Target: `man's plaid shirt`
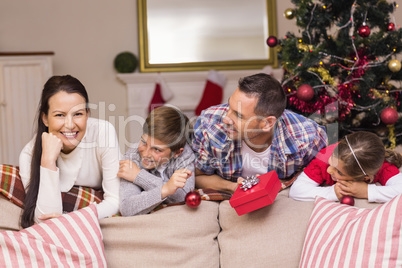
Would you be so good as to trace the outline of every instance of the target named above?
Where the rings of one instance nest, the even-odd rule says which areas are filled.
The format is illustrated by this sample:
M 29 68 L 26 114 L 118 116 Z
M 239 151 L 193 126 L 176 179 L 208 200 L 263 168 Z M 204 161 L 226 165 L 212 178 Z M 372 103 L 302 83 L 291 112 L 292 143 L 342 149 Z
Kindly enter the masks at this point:
M 279 117 L 275 126 L 275 131 L 269 153 L 268 172 L 272 170 L 276 171 L 280 179 L 284 179 L 293 175 L 299 168 L 307 165 L 321 149 L 327 146 L 328 140 L 324 127 L 305 117 L 285 109 L 281 117 Z M 194 129 L 194 138 L 192 144 L 193 149 L 196 155 L 196 168 L 208 175 L 216 174 L 227 180 L 236 181 L 241 176 L 242 170 L 242 164 L 241 141 L 231 139 L 227 136 L 226 127 L 222 120 L 226 116 L 228 109 L 228 104 L 221 104 L 223 105 L 214 106 L 204 110 L 197 120 Z

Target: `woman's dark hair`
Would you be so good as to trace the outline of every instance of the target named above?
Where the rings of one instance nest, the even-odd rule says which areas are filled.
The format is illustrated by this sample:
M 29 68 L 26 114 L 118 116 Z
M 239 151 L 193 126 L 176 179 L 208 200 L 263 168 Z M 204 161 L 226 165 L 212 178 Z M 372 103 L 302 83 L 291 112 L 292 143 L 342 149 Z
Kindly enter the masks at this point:
M 34 224 L 34 217 L 40 182 L 40 170 L 42 151 L 42 132 L 48 132 L 48 129 L 42 120 L 42 115 L 47 115 L 49 111 L 49 99 L 57 93 L 63 91 L 69 94 L 77 93 L 85 99 L 87 106 L 87 111 L 89 112 L 88 108 L 89 98 L 86 89 L 80 81 L 70 75 L 66 75 L 64 76 L 53 76 L 46 82 L 43 89 L 36 116 L 37 123 L 36 128 L 36 135 L 33 150 L 31 165 L 30 181 L 28 187 L 28 189 L 24 201 L 23 211 L 21 217 L 21 226 L 24 228 L 28 227 Z
M 278 80 L 270 75 L 263 73 L 248 76 L 240 79 L 238 84 L 239 90 L 247 95 L 258 97 L 258 101 L 254 111 L 256 115 L 269 116 L 274 116 L 279 119 L 286 107 L 286 97 L 285 93 Z
M 192 132 L 192 127 L 189 121 L 188 117 L 179 110 L 175 108 L 167 106 L 163 106 L 155 109 L 149 114 L 143 127 L 143 133 L 153 137 L 163 142 L 170 148 L 172 152 L 175 152 L 181 148 L 184 148 L 186 142 L 191 140 Z

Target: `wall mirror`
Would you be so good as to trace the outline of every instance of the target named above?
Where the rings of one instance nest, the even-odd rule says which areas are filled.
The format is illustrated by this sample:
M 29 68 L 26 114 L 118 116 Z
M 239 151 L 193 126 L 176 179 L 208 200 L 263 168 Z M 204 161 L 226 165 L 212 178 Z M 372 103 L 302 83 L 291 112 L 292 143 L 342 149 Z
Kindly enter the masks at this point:
M 266 39 L 271 35 L 277 36 L 276 5 L 275 0 L 147 0 L 138 0 L 139 53 L 140 64 L 140 72 L 193 71 L 197 71 L 213 69 L 222 70 L 249 69 L 260 69 L 267 65 L 277 66 L 276 48 L 270 48 L 266 43 Z

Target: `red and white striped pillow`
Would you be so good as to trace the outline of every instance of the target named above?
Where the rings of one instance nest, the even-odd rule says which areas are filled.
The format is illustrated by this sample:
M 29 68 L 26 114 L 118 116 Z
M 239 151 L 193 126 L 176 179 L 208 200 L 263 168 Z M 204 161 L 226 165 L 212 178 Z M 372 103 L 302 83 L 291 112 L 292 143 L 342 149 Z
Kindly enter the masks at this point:
M 381 205 L 374 209 L 367 209 L 344 205 L 330 201 L 320 197 L 316 197 L 316 203 L 309 224 L 305 239 L 300 263 L 300 267 L 348 267 L 402 267 L 402 195 L 399 195 L 390 201 Z
M 57 218 L 51 219 L 22 230 L 18 232 L 14 231 L 4 231 L 0 232 L 0 267 L 52 267 L 56 266 L 79 267 L 107 267 L 105 256 L 101 230 L 99 224 L 96 206 L 93 204 L 84 208 L 61 216 Z

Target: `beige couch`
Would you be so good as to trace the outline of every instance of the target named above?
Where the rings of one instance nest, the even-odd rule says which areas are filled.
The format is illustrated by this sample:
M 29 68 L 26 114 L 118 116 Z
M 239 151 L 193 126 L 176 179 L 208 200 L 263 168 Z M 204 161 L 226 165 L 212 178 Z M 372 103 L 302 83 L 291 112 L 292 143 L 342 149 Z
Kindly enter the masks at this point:
M 195 210 L 184 205 L 167 207 L 151 214 L 131 217 L 116 217 L 104 219 L 100 221 L 108 266 L 113 267 L 244 267 L 298 267 L 304 239 L 314 202 L 299 202 L 288 198 L 288 189 L 279 193 L 274 203 L 266 207 L 239 217 L 228 202 L 202 201 L 201 205 Z M 19 207 L 0 197 L 0 230 L 19 230 L 18 219 L 21 211 Z M 374 208 L 379 204 L 371 204 L 364 200 L 356 200 L 356 207 Z

